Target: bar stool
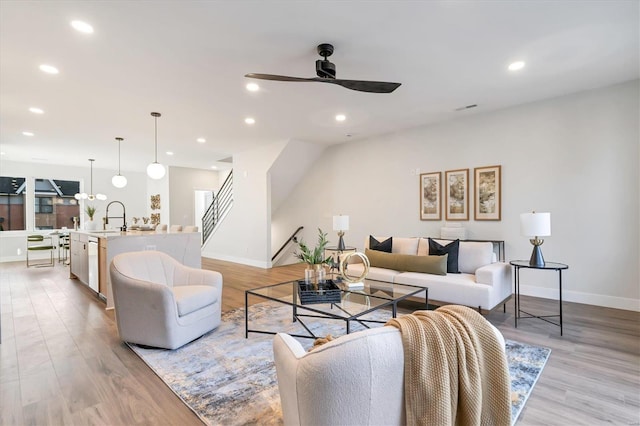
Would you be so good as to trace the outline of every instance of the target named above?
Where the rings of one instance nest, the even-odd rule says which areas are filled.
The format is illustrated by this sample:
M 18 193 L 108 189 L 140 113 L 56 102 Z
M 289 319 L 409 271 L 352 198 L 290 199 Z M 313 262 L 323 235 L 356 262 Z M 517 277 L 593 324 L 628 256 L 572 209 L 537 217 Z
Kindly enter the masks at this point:
M 50 235 L 46 237 L 42 235 L 28 235 L 27 238 L 27 249 L 26 253 L 27 267 L 34 266 L 54 266 L 54 256 L 53 251 L 55 250 L 55 246 L 52 244 Z M 50 263 L 29 263 L 29 252 L 34 251 L 47 251 L 47 249 L 50 253 Z M 48 244 L 44 241 L 46 239 L 50 240 Z
M 68 259 L 68 255 L 70 244 L 69 235 L 61 235 L 59 236 L 58 245 L 59 249 L 58 254 L 58 258 L 59 262 L 66 262 Z

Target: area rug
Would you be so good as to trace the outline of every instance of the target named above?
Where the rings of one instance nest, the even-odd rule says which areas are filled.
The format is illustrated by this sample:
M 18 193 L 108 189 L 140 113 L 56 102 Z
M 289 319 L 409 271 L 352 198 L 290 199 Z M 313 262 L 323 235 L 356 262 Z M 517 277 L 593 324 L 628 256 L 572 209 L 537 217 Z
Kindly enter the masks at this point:
M 272 348 L 272 335 L 250 333 L 248 339 L 244 338 L 245 314 L 242 308 L 223 314 L 221 326 L 197 340 L 174 351 L 142 347 L 131 344 L 132 349 L 205 423 L 212 425 L 283 424 Z M 511 378 L 512 396 L 512 423 L 515 423 L 550 354 L 550 349 L 525 344 L 507 340 L 506 350 Z M 292 334 L 306 334 L 300 323 L 291 323 L 291 308 L 269 302 L 251 306 L 249 311 L 250 323 L 254 329 L 274 329 Z M 335 336 L 344 334 L 344 321 L 313 319 L 306 322 L 308 327 L 318 335 L 331 334 Z M 369 315 L 369 319 L 388 319 L 391 312 L 379 311 Z M 313 339 L 299 339 L 306 349 L 312 345 Z M 364 328 L 356 323 L 352 328 L 352 332 Z

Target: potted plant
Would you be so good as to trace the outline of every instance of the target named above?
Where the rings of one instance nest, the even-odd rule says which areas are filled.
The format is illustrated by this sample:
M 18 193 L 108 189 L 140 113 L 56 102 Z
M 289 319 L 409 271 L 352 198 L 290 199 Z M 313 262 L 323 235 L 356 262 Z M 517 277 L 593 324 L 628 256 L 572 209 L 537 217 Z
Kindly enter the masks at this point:
M 95 206 L 90 205 L 85 206 L 85 211 L 89 219 L 88 223 L 86 225 L 86 229 L 89 230 L 95 230 L 95 227 L 94 216 L 97 210 Z
M 311 277 L 315 277 L 315 283 L 323 280 L 324 272 L 324 265 L 329 263 L 332 259 L 331 255 L 325 258 L 324 255 L 325 249 L 328 243 L 327 236 L 319 227 L 317 245 L 312 250 L 301 238 L 298 244 L 298 251 L 294 253 L 294 256 L 302 262 L 307 263 L 307 271 L 305 271 L 305 280 L 308 281 Z

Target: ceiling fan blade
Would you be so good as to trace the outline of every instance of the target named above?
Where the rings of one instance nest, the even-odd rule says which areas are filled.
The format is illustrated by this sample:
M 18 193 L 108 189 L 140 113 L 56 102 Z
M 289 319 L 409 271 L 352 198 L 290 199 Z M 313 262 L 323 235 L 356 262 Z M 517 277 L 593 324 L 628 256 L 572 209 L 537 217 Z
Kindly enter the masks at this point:
M 329 83 L 333 83 L 352 90 L 373 93 L 391 93 L 401 85 L 401 83 L 371 81 L 348 80 L 338 79 L 333 80 L 325 79 L 320 79 Z
M 316 81 L 316 78 L 305 78 L 285 76 L 268 74 L 253 73 L 245 74 L 245 77 L 259 79 L 276 81 L 299 82 L 303 82 Z
M 275 81 L 296 82 L 319 82 L 336 84 L 349 89 L 363 92 L 376 93 L 391 93 L 401 85 L 400 83 L 369 81 L 350 80 L 323 78 L 318 77 L 310 78 L 304 78 L 278 75 L 254 73 L 245 74 L 245 77 L 252 78 Z

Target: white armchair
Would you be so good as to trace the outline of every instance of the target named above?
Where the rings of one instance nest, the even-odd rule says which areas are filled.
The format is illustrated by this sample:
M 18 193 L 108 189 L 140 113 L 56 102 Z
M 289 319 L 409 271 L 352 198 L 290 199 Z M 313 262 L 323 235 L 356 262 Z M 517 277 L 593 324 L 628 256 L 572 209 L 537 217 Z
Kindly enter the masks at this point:
M 123 341 L 150 346 L 171 349 L 177 348 L 216 328 L 220 323 L 223 279 L 221 273 L 187 267 L 165 253 L 154 251 L 126 252 L 115 256 L 110 266 L 110 273 L 118 332 Z
M 400 331 L 396 327 L 385 326 L 345 335 L 307 353 L 299 342 L 288 334 L 280 333 L 275 336 L 273 344 L 276 369 L 283 415 L 285 425 L 405 425 L 404 374 L 404 350 Z M 501 333 L 492 326 L 500 343 L 504 346 L 504 339 Z

